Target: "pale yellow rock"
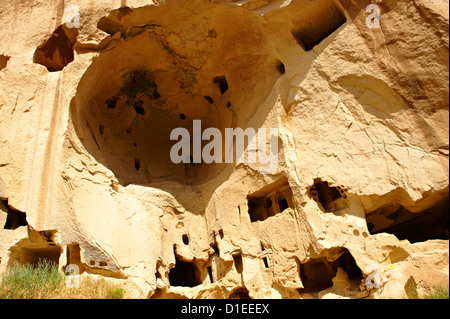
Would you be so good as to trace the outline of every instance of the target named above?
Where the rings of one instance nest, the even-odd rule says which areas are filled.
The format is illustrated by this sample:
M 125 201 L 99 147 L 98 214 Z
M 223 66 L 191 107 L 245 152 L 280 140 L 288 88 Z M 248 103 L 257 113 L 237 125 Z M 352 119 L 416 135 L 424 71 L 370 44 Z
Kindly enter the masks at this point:
M 373 2 L 380 6 L 380 28 L 368 28 L 367 0 L 262 0 L 240 1 L 218 0 L 128 0 L 70 1 L 79 7 L 80 28 L 65 25 L 71 16 L 63 2 L 26 1 L 0 4 L 0 274 L 13 262 L 34 263 L 45 257 L 57 263 L 62 271 L 68 264 L 78 265 L 84 276 L 102 276 L 124 285 L 130 298 L 405 298 L 405 284 L 412 275 L 420 287 L 448 286 L 449 272 L 448 235 L 449 153 L 448 0 L 386 0 Z M 170 158 L 172 129 L 182 127 L 193 133 L 192 120 L 202 120 L 202 128 L 217 127 L 224 136 L 225 128 L 278 128 L 278 162 L 275 171 L 263 175 L 260 163 L 174 164 Z M 254 154 L 246 147 L 244 159 Z M 371 279 L 377 287 L 367 287 Z
M 370 292 L 366 290 L 356 294 L 356 298 L 361 299 L 363 299 L 369 296 Z
M 322 291 L 320 291 L 318 295 L 320 299 L 347 299 L 352 294 L 349 289 L 350 283 L 347 273 L 340 268 L 338 268 L 336 276 L 332 279 L 333 285 L 332 287 Z

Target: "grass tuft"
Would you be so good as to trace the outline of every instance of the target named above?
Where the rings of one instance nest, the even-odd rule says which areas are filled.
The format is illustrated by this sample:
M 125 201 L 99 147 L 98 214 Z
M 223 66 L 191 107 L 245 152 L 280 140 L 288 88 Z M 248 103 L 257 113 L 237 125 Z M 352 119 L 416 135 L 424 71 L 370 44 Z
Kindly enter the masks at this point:
M 65 273 L 60 272 L 55 264 L 44 260 L 39 262 L 35 267 L 29 264 L 23 265 L 16 263 L 13 265 L 4 273 L 0 282 L 0 299 L 124 299 L 125 292 L 123 288 L 114 285 L 104 279 L 95 279 L 88 276 L 82 277 L 80 288 L 67 288 L 65 283 L 66 277 Z
M 421 296 L 421 299 L 449 299 L 449 288 L 445 287 L 434 287 Z
M 58 271 L 57 267 L 51 262 L 45 260 L 39 262 L 36 267 L 29 264 L 23 265 L 16 263 L 4 274 L 0 283 L 0 298 L 5 299 L 37 299 L 42 298 L 62 285 L 64 281 L 64 274 Z
M 124 291 L 123 288 L 119 287 L 113 287 L 109 289 L 109 295 L 111 299 L 123 299 L 124 295 Z

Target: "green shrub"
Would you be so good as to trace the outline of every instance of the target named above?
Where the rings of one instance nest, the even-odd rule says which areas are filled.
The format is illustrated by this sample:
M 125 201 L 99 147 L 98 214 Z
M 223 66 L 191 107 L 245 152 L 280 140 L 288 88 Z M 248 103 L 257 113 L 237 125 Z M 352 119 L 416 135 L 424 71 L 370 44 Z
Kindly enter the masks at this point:
M 59 271 L 56 265 L 47 261 L 42 261 L 35 266 L 27 264 L 23 265 L 16 263 L 5 271 L 0 282 L 0 299 L 123 299 L 125 292 L 123 288 L 114 285 L 103 278 L 95 279 L 88 277 L 82 279 L 80 288 L 72 288 L 66 287 L 65 282 L 66 277 L 64 273 Z
M 124 295 L 124 291 L 123 288 L 118 287 L 114 287 L 109 290 L 109 295 L 111 299 L 123 299 Z
M 23 265 L 16 263 L 4 274 L 0 283 L 0 298 L 9 299 L 32 299 L 41 298 L 58 288 L 64 283 L 64 275 L 60 272 L 58 270 L 57 266 L 49 261 L 44 260 L 40 261 L 35 267 L 29 264 Z
M 443 287 L 435 287 L 428 292 L 424 294 L 422 298 L 425 299 L 449 299 L 449 288 Z

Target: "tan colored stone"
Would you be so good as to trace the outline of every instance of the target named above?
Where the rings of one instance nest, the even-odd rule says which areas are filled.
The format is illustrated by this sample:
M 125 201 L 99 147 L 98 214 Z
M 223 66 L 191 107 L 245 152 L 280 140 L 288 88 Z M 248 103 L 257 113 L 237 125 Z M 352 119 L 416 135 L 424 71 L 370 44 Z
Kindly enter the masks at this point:
M 126 284 L 129 297 L 147 298 L 405 298 L 404 286 L 411 275 L 421 287 L 448 286 L 449 109 L 448 104 L 448 0 L 379 0 L 381 29 L 367 28 L 366 1 L 331 0 L 253 1 L 204 0 L 130 1 L 74 1 L 80 7 L 80 28 L 70 29 L 65 24 L 68 14 L 60 3 L 24 1 L 0 5 L 0 273 L 14 262 L 33 262 L 46 255 L 62 268 L 71 263 L 79 265 L 86 275 L 103 276 Z M 278 128 L 279 166 L 274 174 L 261 174 L 259 164 L 173 164 L 170 158 L 172 128 L 185 127 L 191 131 L 194 119 L 201 119 L 203 128 L 216 126 L 223 134 L 226 128 Z M 367 291 L 367 278 L 376 278 L 378 287 Z

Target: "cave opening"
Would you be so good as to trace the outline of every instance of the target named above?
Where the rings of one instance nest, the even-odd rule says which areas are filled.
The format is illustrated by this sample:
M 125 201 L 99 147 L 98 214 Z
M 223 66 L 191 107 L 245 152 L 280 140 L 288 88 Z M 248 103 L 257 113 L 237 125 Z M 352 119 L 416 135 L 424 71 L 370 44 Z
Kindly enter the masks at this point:
M 144 117 L 146 113 L 144 107 L 143 108 L 144 102 L 141 100 L 139 100 L 134 103 L 134 108 L 135 110 L 138 115 L 143 115 Z
M 307 293 L 320 291 L 332 287 L 333 283 L 332 280 L 335 276 L 337 272 L 338 266 L 338 261 L 330 262 L 325 258 L 315 258 L 306 263 L 301 264 L 300 271 L 300 277 L 302 281 L 304 287 L 300 292 Z
M 199 271 L 194 263 L 181 260 L 177 255 L 175 255 L 176 259 L 175 267 L 170 270 L 169 275 L 169 282 L 171 286 L 194 287 L 199 285 L 203 282 L 200 279 L 200 275 Z
M 7 67 L 8 62 L 10 58 L 9 56 L 4 55 L 0 54 L 0 72 L 3 69 Z
M 249 292 L 247 288 L 243 287 L 239 287 L 239 288 L 234 289 L 230 295 L 229 295 L 228 299 L 252 299 L 249 294 Z
M 347 274 L 350 280 L 356 280 L 358 281 L 364 278 L 364 276 L 361 270 L 357 264 L 356 261 L 353 256 L 348 249 L 345 249 L 345 251 L 343 255 L 338 259 L 339 261 L 339 265 Z
M 306 51 L 310 51 L 337 30 L 344 24 L 347 22 L 345 15 L 333 0 L 319 0 L 310 2 L 304 9 L 305 11 L 305 15 L 300 15 L 303 19 L 294 22 L 295 27 L 291 31 L 292 35 L 300 46 Z
M 82 262 L 81 257 L 81 249 L 79 244 L 73 243 L 75 244 L 71 244 L 67 245 L 66 256 L 67 260 L 67 264 L 66 267 L 69 265 L 75 265 L 78 267 L 79 273 L 80 274 L 84 273 L 85 268 Z
M 189 238 L 187 234 L 183 234 L 182 236 L 182 240 L 185 245 L 189 245 Z
M 280 75 L 284 75 L 286 71 L 286 69 L 284 63 L 280 61 L 277 61 L 276 66 L 277 69 Z
M 212 268 L 212 266 L 208 266 L 207 269 L 211 285 L 213 283 L 214 283 L 213 273 Z
M 207 164 L 194 162 L 194 121 L 179 121 L 189 118 L 195 119 L 196 113 L 202 113 L 200 127 L 204 130 L 211 127 L 223 129 L 231 123 L 231 113 L 221 120 L 221 115 L 211 111 L 212 98 L 204 99 L 198 96 L 193 99 L 193 105 L 184 105 L 180 103 L 174 102 L 175 107 L 168 107 L 168 101 L 161 98 L 154 74 L 147 70 L 136 69 L 129 72 L 125 72 L 118 83 L 122 86 L 104 97 L 93 97 L 90 102 L 91 107 L 85 110 L 80 124 L 79 131 L 91 153 L 97 154 L 107 161 L 108 167 L 112 169 L 122 185 L 135 184 L 146 184 L 154 182 L 171 180 L 184 184 L 200 183 L 217 175 L 227 164 L 222 162 Z M 173 159 L 172 149 L 175 144 L 185 142 L 187 137 L 191 154 L 186 154 L 189 162 L 176 163 Z M 177 140 L 172 139 L 172 132 L 182 129 L 183 135 L 179 135 Z M 201 139 L 201 150 L 209 142 Z M 91 140 L 92 144 L 87 143 L 86 138 Z M 95 132 L 91 127 L 99 127 Z M 185 155 L 178 152 L 177 156 Z M 140 86 L 134 86 L 138 81 Z M 186 95 L 178 97 L 185 99 Z M 189 134 L 186 138 L 185 131 Z
M 267 257 L 263 257 L 262 259 L 264 264 L 264 266 L 267 270 L 269 268 L 269 264 L 268 259 Z
M 243 262 L 242 253 L 240 253 L 232 255 L 234 262 L 235 267 L 237 272 L 240 274 L 242 274 L 243 270 Z
M 208 96 L 204 96 L 204 99 L 207 101 L 209 102 L 207 103 L 214 104 L 214 101 L 212 97 Z
M 287 200 L 282 194 L 278 194 L 278 200 L 277 198 L 278 205 L 280 212 L 282 212 L 287 209 L 289 208 L 289 204 Z
M 34 55 L 33 62 L 43 65 L 51 72 L 61 71 L 66 66 L 74 60 L 74 53 L 73 46 L 75 45 L 78 34 L 78 29 L 74 28 L 67 28 L 65 23 L 57 28 L 47 41 L 45 42 L 36 49 Z
M 141 160 L 139 159 L 135 159 L 134 164 L 136 170 L 138 173 L 141 168 Z
M 432 205 L 426 208 L 410 207 L 407 208 L 398 204 L 387 204 L 371 212 L 366 214 L 366 220 L 369 232 L 373 235 L 380 233 L 389 233 L 394 235 L 400 240 L 407 240 L 413 243 L 422 242 L 435 239 L 445 240 L 449 240 L 449 203 L 447 194 L 444 199 L 438 201 Z
M 117 105 L 117 97 L 113 97 L 105 101 L 106 104 L 108 109 L 115 109 Z
M 23 248 L 24 259 L 25 263 L 28 263 L 37 266 L 39 262 L 41 262 L 45 260 L 55 265 L 58 265 L 60 256 L 61 255 L 60 248 L 55 246 L 50 245 L 46 247 L 30 248 Z
M 284 178 L 264 187 L 247 197 L 249 213 L 251 222 L 263 221 L 270 217 L 274 216 L 289 208 L 293 208 L 292 195 L 293 197 L 292 191 L 286 179 Z
M 333 286 L 333 279 L 336 275 L 339 267 L 343 269 L 347 274 L 350 280 L 359 281 L 364 277 L 362 272 L 351 253 L 348 249 L 343 249 L 340 257 L 333 261 L 329 261 L 326 257 L 311 258 L 310 261 L 301 264 L 297 263 L 300 270 L 300 275 L 304 288 L 299 290 L 300 293 L 307 293 L 318 292 Z
M 43 245 L 26 247 L 22 247 L 17 251 L 15 253 L 15 259 L 19 261 L 20 264 L 24 265 L 29 264 L 35 267 L 42 262 L 47 262 L 52 264 L 58 267 L 61 253 L 60 248 L 53 244 Z
M 330 186 L 328 182 L 318 178 L 314 180 L 314 185 L 310 187 L 309 192 L 311 196 L 320 206 L 325 212 L 335 212 L 342 209 L 346 208 L 347 204 L 346 200 L 347 196 L 344 190 L 340 186 L 334 187 Z
M 257 112 L 262 112 L 259 106 L 266 101 L 285 67 L 274 55 L 263 21 L 249 10 L 235 6 L 220 6 L 212 4 L 195 11 L 196 19 L 205 20 L 205 29 L 195 29 L 186 41 L 166 41 L 176 34 L 181 34 L 191 27 L 188 21 L 180 20 L 178 24 L 171 23 L 175 17 L 166 10 L 172 4 L 134 9 L 133 17 L 140 16 L 153 26 L 148 28 L 137 27 L 134 20 L 124 21 L 117 20 L 120 11 L 114 10 L 97 25 L 100 29 L 112 35 L 123 28 L 122 41 L 112 41 L 108 50 L 102 51 L 85 72 L 78 85 L 76 94 L 71 104 L 71 118 L 74 129 L 87 152 L 112 172 L 122 186 L 135 185 L 156 185 L 171 188 L 176 183 L 187 187 L 203 185 L 225 174 L 229 174 L 231 166 L 222 155 L 222 161 L 215 159 L 214 163 L 186 162 L 193 156 L 195 160 L 198 148 L 194 149 L 194 121 L 201 121 L 201 152 L 212 141 L 202 136 L 208 128 L 218 129 L 224 137 L 226 128 L 245 130 Z M 170 154 L 174 146 L 186 141 L 182 138 L 187 131 L 189 137 L 190 154 L 178 154 L 177 159 L 183 158 L 183 162 L 174 161 Z M 250 26 L 252 36 L 241 36 L 244 26 Z M 236 24 L 223 23 L 225 12 L 227 17 L 235 20 Z M 221 48 L 235 42 L 235 47 L 225 52 Z M 205 37 L 205 31 L 213 30 L 214 37 Z M 265 116 L 259 116 L 255 127 L 261 126 L 259 122 Z M 140 165 L 133 165 L 135 159 L 140 159 Z M 175 130 L 180 135 L 171 138 Z M 186 8 L 190 8 L 191 3 L 183 4 Z M 123 23 L 130 23 L 125 29 Z M 223 149 L 229 146 L 222 144 Z M 233 140 L 233 146 L 238 143 Z
M 28 224 L 26 218 L 26 213 L 16 210 L 10 207 L 8 203 L 8 202 L 7 198 L 6 200 L 1 200 L 0 204 L 4 207 L 4 209 L 7 214 L 6 223 L 5 221 L 4 229 L 13 230 L 14 230 L 20 227 L 29 225 Z
M 214 78 L 213 83 L 214 83 L 218 86 L 220 91 L 222 95 L 228 91 L 229 87 L 228 82 L 226 76 L 218 76 Z

